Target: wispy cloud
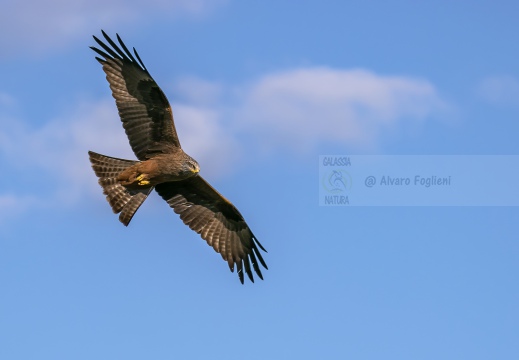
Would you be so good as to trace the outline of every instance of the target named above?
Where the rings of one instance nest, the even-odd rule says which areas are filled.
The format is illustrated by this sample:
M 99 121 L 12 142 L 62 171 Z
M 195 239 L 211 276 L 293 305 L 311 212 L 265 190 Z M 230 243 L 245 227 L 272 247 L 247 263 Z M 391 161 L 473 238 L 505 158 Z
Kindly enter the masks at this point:
M 0 106 L 5 107 L 10 107 L 15 104 L 15 101 L 13 97 L 6 93 L 0 91 Z
M 208 174 L 211 178 L 223 176 L 240 158 L 240 152 L 241 146 L 235 137 L 235 134 L 228 130 L 222 122 L 222 113 L 215 109 L 197 107 L 188 105 L 178 104 L 173 104 L 176 118 L 181 120 L 176 122 L 176 127 L 183 149 L 200 163 L 203 175 Z
M 245 129 L 262 132 L 261 141 L 268 146 L 287 144 L 292 148 L 309 149 L 320 143 L 333 142 L 361 149 L 376 145 L 383 135 L 385 130 L 398 128 L 405 121 L 420 122 L 436 112 L 446 107 L 434 86 L 427 81 L 403 76 L 383 76 L 363 69 L 346 70 L 321 67 L 292 70 L 268 75 L 251 85 L 244 96 L 244 101 L 240 114 Z
M 114 101 L 108 98 L 107 100 L 95 103 L 87 102 L 79 104 L 75 110 L 48 122 L 42 128 L 34 128 L 22 121 L 3 121 L 5 125 L 0 131 L 0 153 L 8 165 L 19 170 L 28 169 L 40 174 L 37 180 L 50 179 L 56 184 L 56 196 L 64 203 L 75 203 L 85 192 L 97 194 L 100 190 L 89 162 L 87 152 L 91 150 L 110 156 L 131 159 L 135 159 L 119 119 Z M 183 120 L 177 126 L 183 148 L 200 162 L 203 167 L 203 173 L 212 177 L 220 176 L 228 167 L 231 162 L 237 159 L 236 143 L 232 138 L 221 126 L 218 113 L 214 111 L 181 104 L 174 104 L 175 114 Z M 23 196 L 32 196 L 30 193 Z
M 19 53 L 37 53 L 50 50 L 65 45 L 75 39 L 87 37 L 102 28 L 127 25 L 137 21 L 148 21 L 145 19 L 173 19 L 185 16 L 199 17 L 208 14 L 213 9 L 226 3 L 226 0 L 150 0 L 145 2 L 134 0 L 49 0 L 45 1 L 33 0 L 7 0 L 3 5 L 0 14 L 0 46 L 2 50 L 0 58 L 11 57 Z
M 504 75 L 498 76 L 489 76 L 480 81 L 477 87 L 477 93 L 480 97 L 489 102 L 498 105 L 519 105 L 519 80 L 512 76 Z
M 5 121 L 0 133 L 0 151 L 5 159 L 7 164 L 21 171 L 31 168 L 34 173 L 40 174 L 35 181 L 51 178 L 59 191 L 58 195 L 64 202 L 73 202 L 79 197 L 81 192 L 88 188 L 93 189 L 96 184 L 95 178 L 90 172 L 87 151 L 95 146 L 119 156 L 129 155 L 128 144 L 117 120 L 118 116 L 111 101 L 104 101 L 99 103 L 80 103 L 75 111 L 49 121 L 43 127 L 35 128 L 22 121 Z
M 4 194 L 0 194 L 0 225 L 4 224 L 11 219 L 23 213 L 32 207 L 39 205 L 39 201 L 37 198 L 27 195 L 20 195 L 13 193 L 6 193 Z
M 421 122 L 435 112 L 444 108 L 444 104 L 433 85 L 426 81 L 402 76 L 382 76 L 366 70 L 347 70 L 324 68 L 307 68 L 266 75 L 247 86 L 226 86 L 192 78 L 181 80 L 182 88 L 186 89 L 183 102 L 173 102 L 173 108 L 177 130 L 183 149 L 199 161 L 203 174 L 211 178 L 224 175 L 241 160 L 241 154 L 262 145 L 269 149 L 292 152 L 309 151 L 322 143 L 331 142 L 358 149 L 375 146 L 382 141 L 386 130 L 397 132 L 405 121 Z M 7 160 L 5 166 L 39 172 L 38 178 L 51 179 L 57 191 L 52 196 L 67 204 L 76 203 L 86 193 L 101 194 L 88 160 L 87 151 L 92 150 L 110 156 L 135 159 L 121 125 L 113 98 L 97 102 L 86 102 L 78 104 L 75 109 L 47 122 L 44 126 L 36 128 L 22 121 L 2 121 L 7 125 L 0 129 L 0 156 Z M 5 204 L 15 200 L 4 189 L 0 196 Z M 18 194 L 16 198 L 33 198 L 35 194 Z
M 209 81 L 195 77 L 184 77 L 175 81 L 173 86 L 171 87 L 175 98 L 190 104 L 198 106 L 205 106 L 203 107 L 211 106 L 213 107 L 221 105 L 223 95 L 226 91 L 225 87 L 222 84 Z

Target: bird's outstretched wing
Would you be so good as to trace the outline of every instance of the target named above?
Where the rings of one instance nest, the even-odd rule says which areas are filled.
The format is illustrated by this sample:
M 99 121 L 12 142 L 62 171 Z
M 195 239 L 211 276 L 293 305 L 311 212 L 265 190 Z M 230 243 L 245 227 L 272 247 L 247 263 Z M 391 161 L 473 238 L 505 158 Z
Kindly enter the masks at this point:
M 101 56 L 96 58 L 102 65 L 117 105 L 120 117 L 132 148 L 135 154 L 139 160 L 144 160 L 158 153 L 167 153 L 174 152 L 180 145 L 174 125 L 171 107 L 165 95 L 149 73 L 134 48 L 135 58 L 117 34 L 117 38 L 120 47 L 103 31 L 101 32 L 109 46 L 94 36 L 95 40 L 103 50 L 91 46 L 91 49 Z
M 244 271 L 250 279 L 254 283 L 251 267 L 262 280 L 263 278 L 258 262 L 266 269 L 268 268 L 259 251 L 258 247 L 266 251 L 256 238 L 237 209 L 200 176 L 195 176 L 184 181 L 162 183 L 156 186 L 156 190 L 160 195 L 191 229 L 200 234 L 203 239 L 228 262 L 231 271 L 234 272 L 234 265 L 236 265 L 240 281 L 244 282 Z

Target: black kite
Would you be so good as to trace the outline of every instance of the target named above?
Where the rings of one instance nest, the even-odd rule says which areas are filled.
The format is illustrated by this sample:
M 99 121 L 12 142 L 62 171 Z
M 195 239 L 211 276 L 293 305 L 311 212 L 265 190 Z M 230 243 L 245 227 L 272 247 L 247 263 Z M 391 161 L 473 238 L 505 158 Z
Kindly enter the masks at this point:
M 137 210 L 154 188 L 159 194 L 190 228 L 196 232 L 226 260 L 232 272 L 236 263 L 239 280 L 244 283 L 244 270 L 251 281 L 254 281 L 251 267 L 262 280 L 263 278 L 258 262 L 267 269 L 258 247 L 266 251 L 256 238 L 235 206 L 219 193 L 200 176 L 198 163 L 182 150 L 175 128 L 171 107 L 165 95 L 146 69 L 137 52 L 133 49 L 134 57 L 117 34 L 120 47 L 102 31 L 103 35 L 110 47 L 94 36 L 95 40 L 102 49 L 90 47 L 103 58 L 95 57 L 102 65 L 114 97 L 122 123 L 134 153 L 140 161 L 124 160 L 89 152 L 90 160 L 108 201 L 115 214 L 120 213 L 119 220 L 127 226 Z

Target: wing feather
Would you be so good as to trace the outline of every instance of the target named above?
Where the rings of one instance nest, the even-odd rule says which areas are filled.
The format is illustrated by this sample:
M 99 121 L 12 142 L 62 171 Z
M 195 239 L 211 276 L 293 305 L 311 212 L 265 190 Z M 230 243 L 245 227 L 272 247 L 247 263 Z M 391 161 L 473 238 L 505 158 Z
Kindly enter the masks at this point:
M 200 176 L 196 176 L 183 181 L 163 183 L 156 186 L 156 190 L 159 194 L 181 218 L 183 222 L 196 232 L 226 260 L 231 271 L 236 267 L 240 281 L 244 283 L 244 271 L 252 282 L 254 282 L 253 269 L 259 278 L 264 279 L 257 261 L 266 269 L 268 268 L 259 251 L 258 247 L 265 251 L 246 223 L 243 217 L 235 207 L 212 187 Z
M 177 151 L 181 146 L 175 129 L 172 111 L 167 98 L 147 70 L 134 48 L 135 58 L 117 34 L 118 45 L 102 30 L 106 43 L 94 36 L 94 40 L 102 48 L 90 47 L 101 57 L 95 57 L 102 65 L 114 97 L 122 123 L 133 151 L 139 160 L 145 160 L 158 153 L 169 153 Z

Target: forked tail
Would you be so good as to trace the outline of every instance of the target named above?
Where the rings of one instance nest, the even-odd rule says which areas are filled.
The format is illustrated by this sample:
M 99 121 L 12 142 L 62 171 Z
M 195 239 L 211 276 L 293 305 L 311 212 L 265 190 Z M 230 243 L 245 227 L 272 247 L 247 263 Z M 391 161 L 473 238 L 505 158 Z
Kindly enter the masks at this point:
M 135 190 L 126 188 L 117 181 L 117 176 L 125 169 L 137 163 L 137 161 L 126 160 L 106 156 L 90 151 L 89 156 L 94 172 L 99 178 L 99 182 L 108 201 L 114 213 L 120 213 L 119 220 L 126 226 L 129 224 L 133 216 L 152 190 L 153 186 Z

